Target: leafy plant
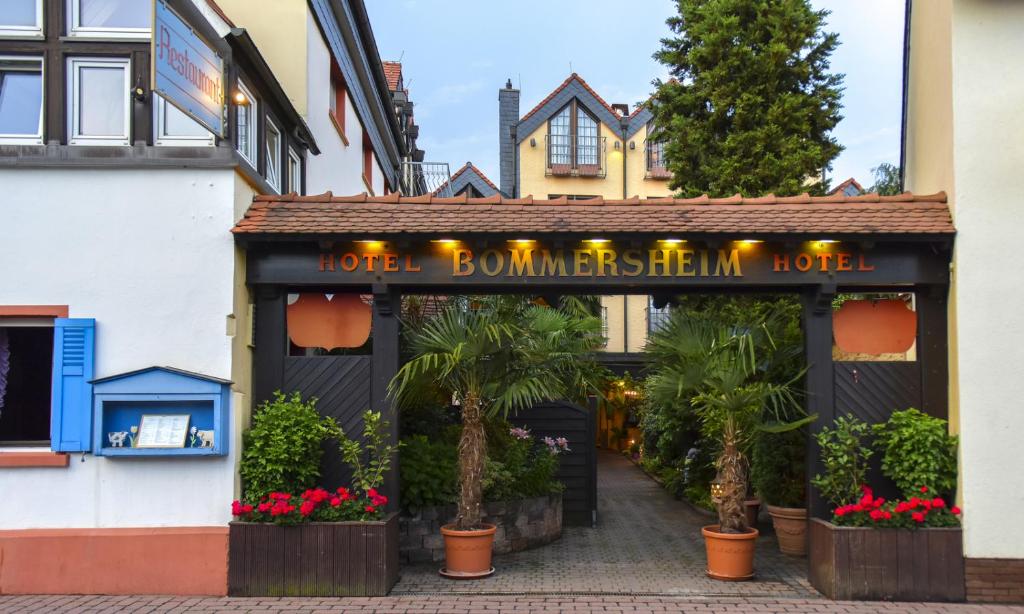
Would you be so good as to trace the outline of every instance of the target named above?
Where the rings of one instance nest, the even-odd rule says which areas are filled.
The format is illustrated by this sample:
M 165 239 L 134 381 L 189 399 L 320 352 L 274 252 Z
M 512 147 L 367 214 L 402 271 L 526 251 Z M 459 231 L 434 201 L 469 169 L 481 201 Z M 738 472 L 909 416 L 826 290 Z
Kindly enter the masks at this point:
M 803 430 L 793 430 L 782 433 L 763 433 L 757 437 L 752 450 L 751 481 L 756 492 L 766 503 L 777 506 L 795 508 L 804 506 L 806 498 L 806 481 L 805 458 L 806 437 Z
M 325 440 L 339 437 L 342 431 L 331 417 L 321 417 L 316 410 L 316 398 L 302 400 L 300 393 L 296 392 L 287 397 L 279 391 L 274 393 L 274 398 L 260 405 L 253 416 L 251 428 L 243 434 L 243 449 L 240 465 L 243 492 L 250 496 L 260 497 L 272 492 L 299 492 L 314 485 L 320 474 L 320 463 L 323 452 L 322 444 Z
M 916 495 L 921 487 L 926 487 L 930 492 L 948 495 L 955 489 L 957 476 L 957 437 L 949 435 L 946 421 L 925 414 L 912 408 L 906 410 L 893 412 L 887 422 L 871 426 L 876 439 L 876 446 L 882 454 L 882 472 L 893 481 L 906 497 Z
M 535 305 L 514 297 L 487 297 L 450 304 L 410 336 L 409 342 L 414 358 L 405 363 L 390 384 L 390 393 L 399 397 L 414 382 L 430 377 L 445 394 L 454 396 L 460 407 L 463 427 L 459 447 L 459 495 L 455 526 L 463 531 L 480 526 L 487 447 L 484 425 L 485 416 L 502 415 L 554 398 L 577 398 L 596 388 L 601 372 L 589 355 L 603 344 L 600 319 L 590 316 L 581 318 L 552 308 Z
M 431 440 L 425 435 L 415 435 L 402 440 L 402 453 L 400 466 L 401 482 L 401 500 L 403 508 L 413 512 L 426 507 L 450 504 L 456 502 L 458 491 L 458 454 L 456 445 L 446 441 Z
M 820 449 L 820 453 L 825 472 L 814 477 L 812 483 L 821 493 L 823 497 L 838 507 L 857 500 L 861 496 L 868 469 L 868 461 L 874 451 L 864 443 L 870 431 L 867 424 L 851 415 L 836 418 L 833 427 L 824 427 L 815 437 Z
M 385 473 L 389 470 L 392 458 L 398 447 L 387 442 L 389 423 L 382 419 L 381 413 L 367 410 L 363 415 L 363 427 L 362 440 L 349 438 L 341 431 L 340 449 L 342 458 L 352 469 L 353 485 L 359 492 L 366 493 L 380 486 Z

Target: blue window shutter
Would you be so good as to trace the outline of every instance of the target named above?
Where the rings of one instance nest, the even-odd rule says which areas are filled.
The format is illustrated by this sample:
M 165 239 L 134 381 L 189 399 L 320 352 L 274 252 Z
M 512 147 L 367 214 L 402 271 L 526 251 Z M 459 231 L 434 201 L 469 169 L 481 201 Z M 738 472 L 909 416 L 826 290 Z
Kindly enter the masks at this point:
M 51 403 L 51 448 L 55 451 L 68 452 L 91 451 L 92 409 L 92 386 L 89 382 L 93 379 L 94 365 L 95 319 L 79 319 L 57 318 L 54 322 L 54 346 Z

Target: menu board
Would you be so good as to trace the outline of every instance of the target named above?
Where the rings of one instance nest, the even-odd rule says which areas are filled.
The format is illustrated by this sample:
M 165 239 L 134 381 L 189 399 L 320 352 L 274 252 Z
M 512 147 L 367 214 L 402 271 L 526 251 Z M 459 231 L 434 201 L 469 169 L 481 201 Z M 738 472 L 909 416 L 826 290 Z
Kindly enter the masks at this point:
M 141 419 L 136 448 L 183 448 L 188 431 L 190 418 L 190 414 L 177 414 L 175 415 L 143 415 Z

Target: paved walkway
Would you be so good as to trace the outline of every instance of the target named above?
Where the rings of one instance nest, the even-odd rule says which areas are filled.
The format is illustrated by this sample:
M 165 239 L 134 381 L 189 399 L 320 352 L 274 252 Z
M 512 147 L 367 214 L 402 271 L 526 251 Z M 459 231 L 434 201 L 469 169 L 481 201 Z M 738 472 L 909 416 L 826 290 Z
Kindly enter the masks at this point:
M 733 583 L 711 580 L 705 574 L 705 552 L 700 527 L 715 521 L 672 497 L 621 454 L 598 451 L 598 524 L 596 528 L 573 527 L 565 529 L 559 541 L 538 549 L 495 557 L 496 574 L 489 579 L 466 582 L 452 581 L 439 577 L 436 563 L 403 568 L 401 579 L 392 594 L 436 594 L 459 593 L 524 595 L 536 594 L 695 595 L 711 596 L 716 595 L 802 598 L 821 597 L 806 581 L 806 559 L 782 556 L 768 526 L 761 527 L 770 533 L 758 539 L 756 559 L 757 576 L 754 581 Z

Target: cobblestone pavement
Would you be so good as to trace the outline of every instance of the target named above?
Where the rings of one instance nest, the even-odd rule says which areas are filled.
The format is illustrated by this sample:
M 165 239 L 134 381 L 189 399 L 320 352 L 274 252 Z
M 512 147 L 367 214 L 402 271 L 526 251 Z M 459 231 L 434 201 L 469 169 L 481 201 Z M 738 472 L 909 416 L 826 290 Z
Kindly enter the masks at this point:
M 808 614 L 827 613 L 917 613 L 1024 614 L 1024 606 L 993 606 L 950 604 L 834 602 L 821 599 L 746 598 L 742 597 L 603 596 L 593 595 L 575 596 L 417 595 L 379 598 L 290 598 L 280 599 L 258 598 L 198 598 L 155 596 L 120 597 L 84 596 L 0 596 L 0 613 L 34 614 L 130 612 L 134 613 L 167 612 L 181 613 L 246 612 L 251 614 L 330 613 L 400 613 L 411 612 L 419 614 L 578 613 L 646 613 L 695 612 Z
M 621 454 L 598 451 L 598 524 L 596 528 L 568 527 L 557 542 L 537 549 L 494 557 L 497 572 L 489 579 L 473 581 L 453 581 L 439 577 L 437 563 L 403 567 L 401 579 L 392 594 L 496 593 L 517 595 L 563 593 L 672 595 L 714 595 L 807 598 L 821 597 L 806 580 L 806 559 L 786 557 L 780 553 L 768 522 L 762 524 L 756 552 L 756 577 L 753 581 L 730 583 L 712 580 L 705 575 L 705 552 L 700 527 L 715 521 L 672 497 Z

